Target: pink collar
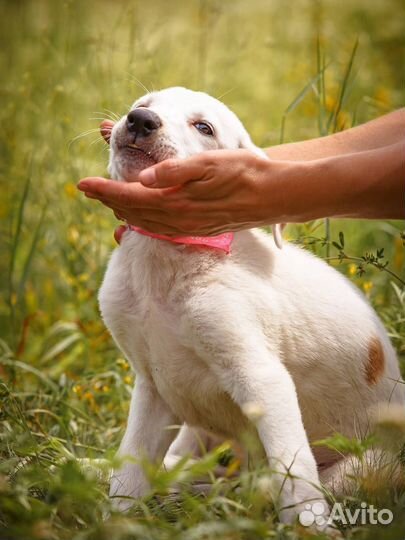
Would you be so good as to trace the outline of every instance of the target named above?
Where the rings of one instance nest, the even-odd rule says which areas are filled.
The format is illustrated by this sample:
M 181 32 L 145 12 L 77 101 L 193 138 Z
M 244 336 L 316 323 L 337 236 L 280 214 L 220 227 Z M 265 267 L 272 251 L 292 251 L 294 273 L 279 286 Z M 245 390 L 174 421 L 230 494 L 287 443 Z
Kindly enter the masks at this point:
M 230 253 L 231 245 L 234 237 L 234 233 L 230 232 L 211 237 L 201 236 L 168 237 L 168 236 L 158 234 L 149 232 L 135 226 L 128 225 L 129 229 L 137 232 L 143 235 L 162 240 L 178 244 L 189 245 L 194 245 L 212 248 L 221 250 L 228 254 Z

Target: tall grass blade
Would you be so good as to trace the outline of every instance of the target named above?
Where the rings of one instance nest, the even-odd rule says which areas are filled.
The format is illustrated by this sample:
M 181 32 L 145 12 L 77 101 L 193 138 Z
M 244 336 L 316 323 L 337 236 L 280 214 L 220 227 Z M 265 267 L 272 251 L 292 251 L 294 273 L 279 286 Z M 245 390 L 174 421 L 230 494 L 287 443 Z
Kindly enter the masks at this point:
M 332 125 L 332 133 L 336 132 L 339 114 L 341 111 L 347 89 L 355 58 L 358 47 L 359 42 L 358 38 L 357 38 L 353 47 L 351 55 L 348 63 L 340 90 L 339 96 L 337 104 L 335 108 L 332 112 L 329 118 L 328 125 L 328 131 L 330 131 Z
M 33 164 L 32 158 L 31 157 L 27 178 L 24 185 L 19 205 L 17 211 L 16 222 L 12 224 L 11 231 L 11 249 L 8 274 L 8 304 L 10 315 L 11 338 L 15 345 L 16 333 L 16 318 L 15 305 L 16 301 L 15 294 L 15 286 L 14 288 L 15 278 L 14 276 L 16 259 L 21 235 L 22 225 L 24 217 L 24 211 L 27 203 L 31 179 Z
M 19 284 L 18 291 L 18 297 L 21 298 L 26 284 L 27 279 L 29 274 L 36 249 L 40 236 L 46 213 L 47 208 L 47 204 L 45 204 L 42 210 L 38 223 L 34 232 L 33 238 L 28 255 L 27 255 L 22 273 Z
M 58 391 L 58 386 L 48 377 L 44 373 L 38 369 L 24 362 L 14 359 L 4 358 L 0 358 L 0 365 L 10 366 L 14 369 L 25 371 L 30 373 L 34 375 L 44 382 L 46 385 L 56 392 Z
M 287 117 L 302 101 L 309 92 L 314 90 L 314 86 L 317 82 L 327 67 L 326 65 L 323 70 L 310 80 L 304 87 L 287 107 L 284 112 L 282 116 L 281 126 L 280 133 L 280 139 L 279 143 L 281 144 L 284 142 L 285 126 L 286 121 Z

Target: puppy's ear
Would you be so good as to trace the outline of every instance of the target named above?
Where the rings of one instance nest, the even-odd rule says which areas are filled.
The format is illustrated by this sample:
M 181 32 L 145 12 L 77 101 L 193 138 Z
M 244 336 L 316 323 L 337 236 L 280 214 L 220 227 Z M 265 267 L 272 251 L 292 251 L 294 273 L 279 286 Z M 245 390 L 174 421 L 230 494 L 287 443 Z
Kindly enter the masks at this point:
M 100 131 L 101 135 L 108 145 L 110 141 L 112 128 L 114 127 L 114 123 L 113 122 L 108 120 L 104 120 L 100 125 Z
M 241 138 L 239 144 L 239 148 L 248 150 L 263 158 L 268 159 L 269 158 L 265 151 L 255 145 L 246 131 Z M 273 239 L 276 245 L 281 250 L 283 245 L 282 240 L 282 233 L 283 225 L 276 224 L 272 226 Z

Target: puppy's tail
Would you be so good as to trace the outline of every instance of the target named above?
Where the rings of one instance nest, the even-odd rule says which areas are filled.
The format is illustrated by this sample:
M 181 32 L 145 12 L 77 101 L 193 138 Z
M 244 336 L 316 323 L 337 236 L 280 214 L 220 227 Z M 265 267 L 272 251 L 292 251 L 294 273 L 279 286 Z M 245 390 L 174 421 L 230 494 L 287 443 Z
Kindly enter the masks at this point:
M 282 240 L 282 225 L 278 224 L 272 226 L 272 230 L 274 241 L 276 245 L 279 249 L 282 249 L 283 245 Z

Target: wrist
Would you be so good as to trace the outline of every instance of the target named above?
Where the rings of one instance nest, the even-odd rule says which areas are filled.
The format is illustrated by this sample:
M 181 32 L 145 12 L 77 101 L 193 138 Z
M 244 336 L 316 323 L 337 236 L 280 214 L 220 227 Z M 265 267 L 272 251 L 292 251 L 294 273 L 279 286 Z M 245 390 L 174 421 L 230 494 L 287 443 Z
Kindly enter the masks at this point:
M 333 218 L 346 217 L 357 217 L 364 194 L 364 186 L 359 177 L 359 159 L 357 154 L 343 154 L 305 162 L 297 162 L 284 174 L 289 175 L 290 185 L 285 187 L 292 198 L 285 201 L 286 207 L 290 209 L 289 221 L 299 223 L 329 217 Z M 364 174 L 363 169 L 360 174 Z
M 310 161 L 285 161 L 269 162 L 267 170 L 266 195 L 261 202 L 262 207 L 266 205 L 267 218 L 271 215 L 271 219 L 264 220 L 266 224 L 275 223 L 301 223 L 322 218 L 343 215 L 348 211 L 348 201 L 353 200 L 353 192 L 356 188 L 351 184 L 350 176 L 347 176 L 347 182 L 343 181 L 346 164 L 340 157 L 331 157 Z
M 322 164 L 315 161 L 268 161 L 263 176 L 263 184 L 264 188 L 259 201 L 262 219 L 261 225 L 267 225 L 277 223 L 300 223 L 314 219 L 313 190 L 314 177 L 323 173 L 318 170 Z

